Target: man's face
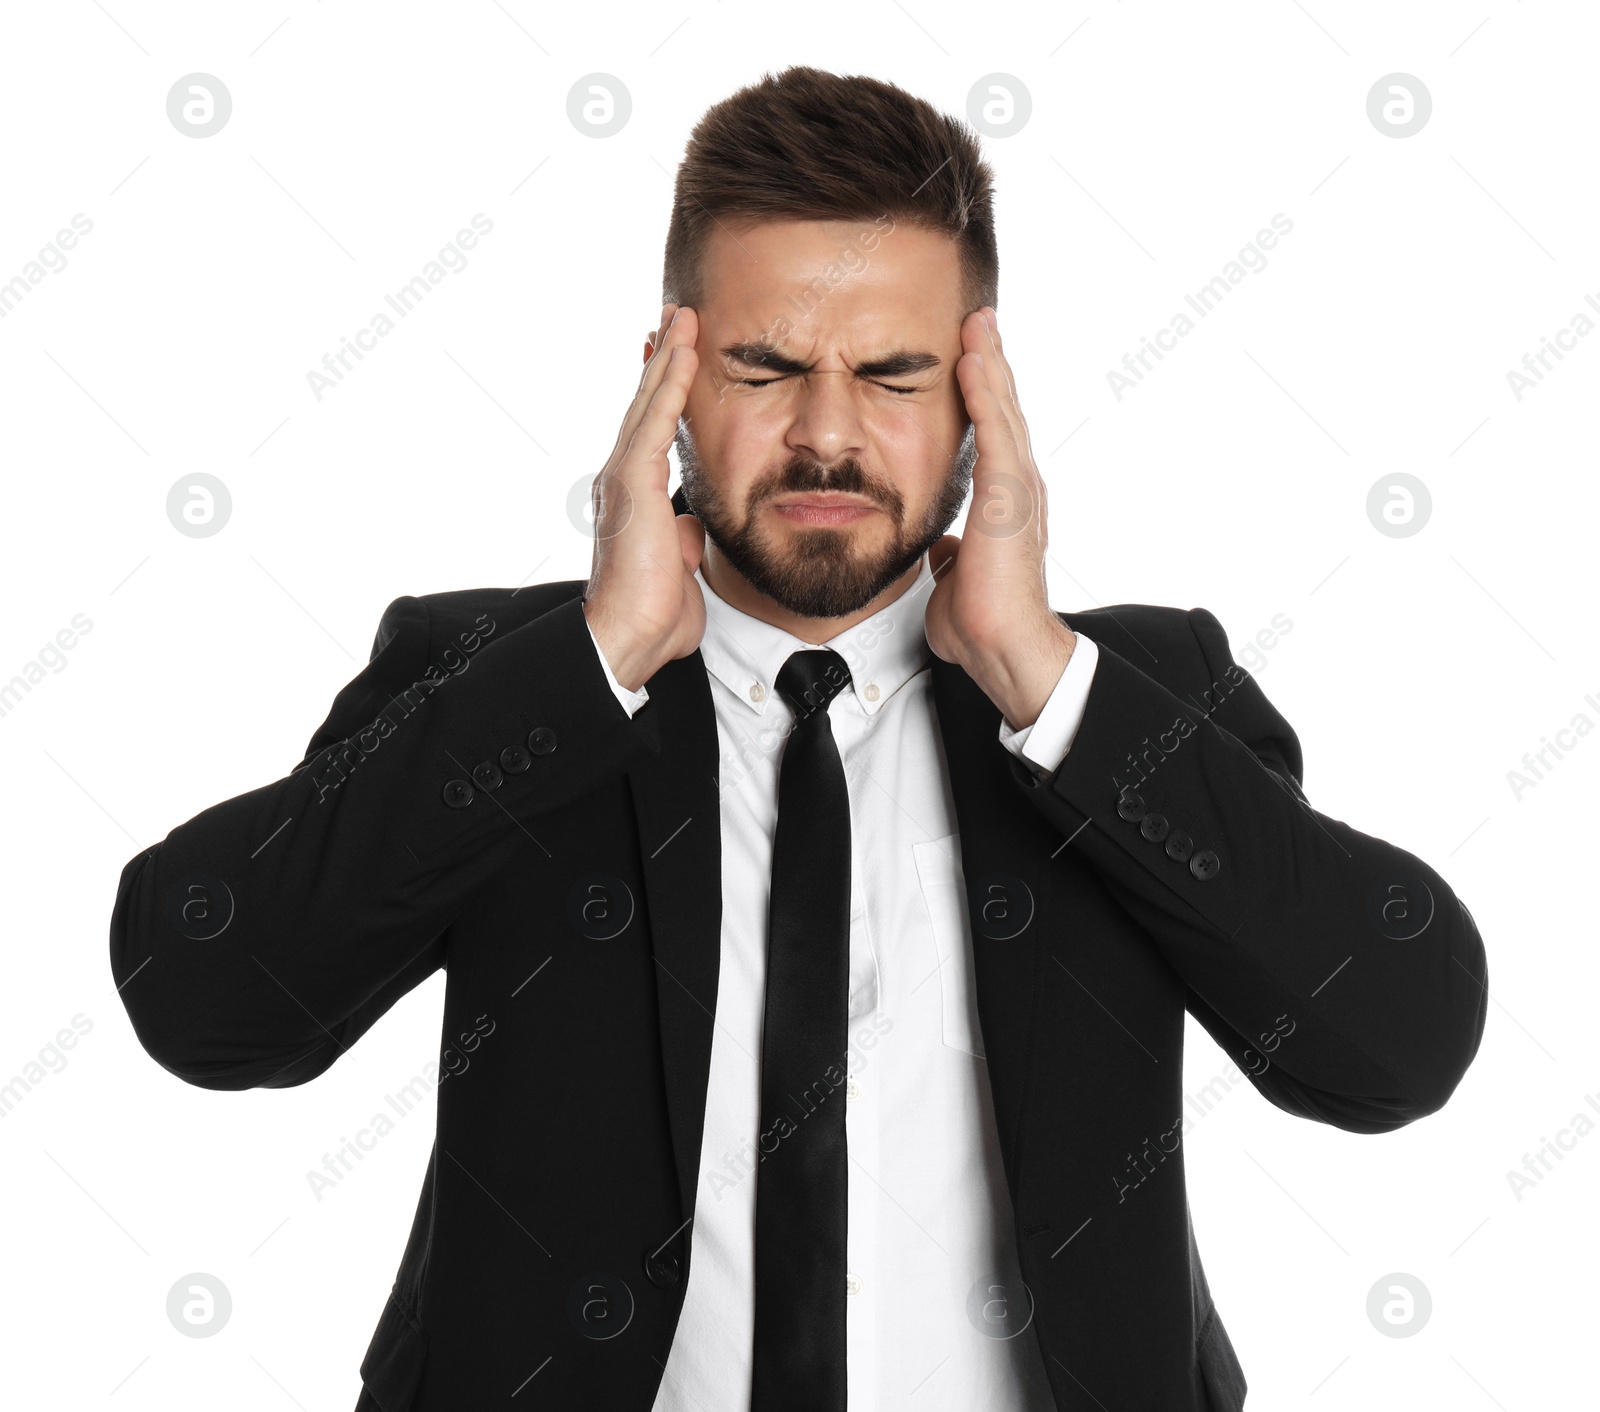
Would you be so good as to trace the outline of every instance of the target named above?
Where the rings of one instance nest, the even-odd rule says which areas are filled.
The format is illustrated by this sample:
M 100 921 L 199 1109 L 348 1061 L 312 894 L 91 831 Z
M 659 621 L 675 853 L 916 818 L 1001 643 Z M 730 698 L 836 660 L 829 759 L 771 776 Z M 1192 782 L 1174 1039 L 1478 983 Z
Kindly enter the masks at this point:
M 839 618 L 860 610 L 906 573 L 952 524 L 970 488 L 976 447 L 954 370 L 961 349 L 960 269 L 954 240 L 885 219 L 873 221 L 780 221 L 716 232 L 705 254 L 696 352 L 700 363 L 676 437 L 686 495 L 716 549 L 757 590 L 800 617 Z

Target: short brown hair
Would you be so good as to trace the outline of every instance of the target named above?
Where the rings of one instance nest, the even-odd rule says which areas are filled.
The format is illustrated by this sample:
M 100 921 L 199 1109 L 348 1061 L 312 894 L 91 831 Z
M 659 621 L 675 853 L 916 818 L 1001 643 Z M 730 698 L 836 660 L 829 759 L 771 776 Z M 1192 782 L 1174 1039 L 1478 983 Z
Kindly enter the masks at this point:
M 708 109 L 694 128 L 678 170 L 664 259 L 663 302 L 696 306 L 702 297 L 701 264 L 709 233 L 719 223 L 734 229 L 768 220 L 844 220 L 889 217 L 957 240 L 965 312 L 997 303 L 998 259 L 993 217 L 992 170 L 982 158 L 976 134 L 967 126 L 893 84 L 864 76 L 840 76 L 813 67 L 793 66 L 743 88 Z

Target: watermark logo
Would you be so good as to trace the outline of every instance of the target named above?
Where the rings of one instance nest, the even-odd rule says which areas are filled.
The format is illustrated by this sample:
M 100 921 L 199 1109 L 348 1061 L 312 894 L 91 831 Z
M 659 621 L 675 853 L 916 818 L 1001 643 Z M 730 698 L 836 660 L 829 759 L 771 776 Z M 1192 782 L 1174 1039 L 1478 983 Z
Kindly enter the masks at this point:
M 1037 507 L 1027 485 L 1019 478 L 1007 472 L 984 472 L 980 470 L 977 477 L 985 496 L 977 518 L 968 521 L 977 531 L 989 537 L 1000 538 L 1014 537 L 1033 522 Z
M 166 501 L 166 511 L 169 521 L 179 533 L 192 538 L 204 538 L 220 533 L 231 517 L 231 493 L 220 479 L 208 473 L 197 472 L 180 477 L 169 489 Z
M 1425 1284 L 1414 1275 L 1396 1272 L 1381 1277 L 1369 1291 L 1366 1303 L 1368 1318 L 1377 1331 L 1391 1338 L 1407 1338 L 1419 1333 L 1429 1320 L 1432 1306 L 1431 1295 Z
M 1410 537 L 1420 532 L 1431 518 L 1432 502 L 1428 487 L 1417 477 L 1403 471 L 1381 476 L 1370 488 L 1366 500 L 1367 517 L 1374 528 L 1387 537 L 1400 538 Z
M 1034 915 L 1034 900 L 1030 889 L 1021 877 L 1002 872 L 984 875 L 971 887 L 969 899 L 972 927 L 975 934 L 988 940 L 1007 941 L 1019 937 L 1029 927 Z
M 618 77 L 605 73 L 591 73 L 577 80 L 568 91 L 566 109 L 569 120 L 576 130 L 588 137 L 602 138 L 614 135 L 626 125 L 631 114 L 631 96 L 626 86 Z
M 569 1291 L 567 1306 L 569 1320 L 574 1328 L 586 1338 L 598 1341 L 616 1337 L 628 1327 L 634 1312 L 634 1300 L 630 1287 L 619 1277 L 608 1272 L 593 1272 L 576 1281 Z
M 1432 103 L 1430 92 L 1420 79 L 1406 73 L 1392 73 L 1377 80 L 1368 93 L 1366 103 L 1367 114 L 1373 126 L 1383 135 L 1393 138 L 1406 138 L 1419 133 L 1431 117 Z
M 175 129 L 187 137 L 203 138 L 213 136 L 226 125 L 231 115 L 232 105 L 231 94 L 221 80 L 204 73 L 193 73 L 178 79 L 169 91 L 166 102 L 167 115 Z
M 1434 914 L 1434 902 L 1431 891 L 1420 875 L 1409 873 L 1399 875 L 1389 881 L 1375 884 L 1368 893 L 1367 908 L 1369 922 L 1379 933 L 1390 940 L 1403 941 L 1414 939 L 1426 929 Z
M 610 539 L 621 533 L 631 521 L 633 502 L 631 493 L 619 478 L 614 478 L 609 506 L 606 502 L 601 473 L 582 475 L 572 483 L 566 497 L 566 511 L 569 522 L 587 539 Z
M 210 874 L 194 873 L 180 878 L 173 886 L 170 901 L 170 924 L 179 934 L 191 940 L 206 941 L 214 939 L 222 933 L 234 918 L 235 906 L 232 892 L 223 880 Z
M 966 1310 L 969 1321 L 978 1332 L 987 1338 L 1004 1340 L 1016 1337 L 1030 1326 L 1034 1312 L 1034 1302 L 1031 1292 L 1019 1275 L 1004 1277 L 996 1272 L 979 1280 L 970 1288 L 966 1303 Z
M 985 136 L 1003 138 L 1016 135 L 1027 123 L 1031 115 L 1031 95 L 1026 85 L 1017 77 L 1004 73 L 992 73 L 979 78 L 968 92 L 967 113 L 971 125 Z
M 166 1303 L 168 1317 L 174 1328 L 189 1338 L 208 1338 L 222 1331 L 231 1317 L 232 1306 L 231 1293 L 219 1278 L 205 1272 L 193 1272 L 178 1279 L 168 1292 Z
M 628 926 L 634 913 L 634 898 L 625 881 L 616 876 L 595 871 L 576 880 L 568 894 L 567 914 L 570 925 L 581 935 L 591 940 L 610 940 L 620 935 Z

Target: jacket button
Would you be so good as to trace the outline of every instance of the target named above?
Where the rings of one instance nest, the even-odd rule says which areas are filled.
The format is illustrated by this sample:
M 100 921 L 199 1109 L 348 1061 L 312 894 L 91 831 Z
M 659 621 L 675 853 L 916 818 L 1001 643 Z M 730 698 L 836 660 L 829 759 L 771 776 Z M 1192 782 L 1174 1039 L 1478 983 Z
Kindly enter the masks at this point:
M 1165 853 L 1171 859 L 1182 862 L 1188 859 L 1193 850 L 1193 841 L 1190 835 L 1181 830 L 1173 830 L 1168 836 L 1165 843 Z
M 1195 878 L 1202 881 L 1208 880 L 1215 876 L 1220 868 L 1220 861 L 1218 856 L 1213 850 L 1203 849 L 1194 853 L 1189 860 L 1189 869 Z
M 1126 788 L 1119 797 L 1116 811 L 1119 817 L 1130 822 L 1137 822 L 1145 817 L 1145 803 L 1141 796 Z
M 472 774 L 473 782 L 486 791 L 497 789 L 503 782 L 503 775 L 499 767 L 492 760 L 484 760 L 474 767 Z
M 664 1249 L 656 1252 L 646 1251 L 644 1259 L 645 1271 L 651 1282 L 659 1287 L 670 1287 L 678 1283 L 680 1276 L 680 1268 L 676 1255 L 670 1250 Z
M 1140 832 L 1146 840 L 1158 842 L 1167 836 L 1170 826 L 1165 817 L 1159 814 L 1152 813 L 1146 815 L 1140 826 Z
M 549 755 L 556 747 L 556 734 L 552 729 L 540 726 L 530 732 L 527 742 L 528 748 L 534 755 Z
M 514 744 L 505 748 L 500 755 L 500 766 L 506 774 L 516 774 L 526 771 L 531 763 L 531 755 L 521 744 Z
M 443 792 L 444 801 L 450 808 L 464 808 L 471 803 L 474 797 L 474 791 L 468 781 L 461 779 L 453 779 L 446 783 Z

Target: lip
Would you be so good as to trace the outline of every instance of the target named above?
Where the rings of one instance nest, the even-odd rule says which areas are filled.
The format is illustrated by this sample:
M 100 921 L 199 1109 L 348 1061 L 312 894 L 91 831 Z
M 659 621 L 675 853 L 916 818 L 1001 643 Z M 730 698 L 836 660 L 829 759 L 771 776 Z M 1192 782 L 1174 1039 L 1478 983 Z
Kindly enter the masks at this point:
M 838 525 L 852 523 L 877 512 L 878 507 L 873 503 L 854 496 L 838 493 L 815 493 L 787 499 L 776 503 L 774 508 L 787 519 L 797 523 L 827 525 Z

